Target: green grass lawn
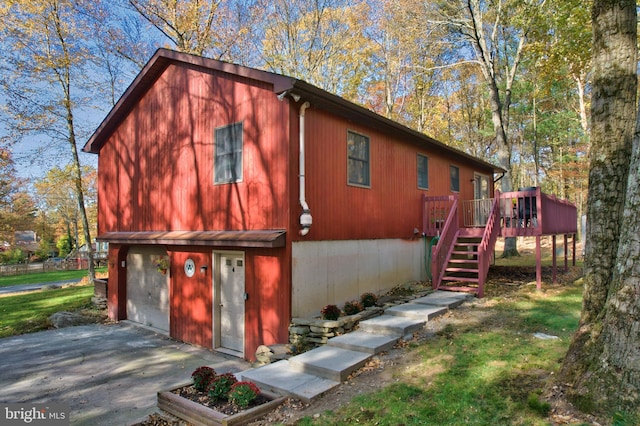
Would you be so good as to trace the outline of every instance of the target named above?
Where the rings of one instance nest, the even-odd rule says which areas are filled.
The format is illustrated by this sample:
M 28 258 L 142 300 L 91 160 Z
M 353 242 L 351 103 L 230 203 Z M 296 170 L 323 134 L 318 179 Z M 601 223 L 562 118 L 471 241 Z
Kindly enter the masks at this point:
M 412 345 L 407 349 L 408 355 L 418 360 L 411 369 L 395 371 L 395 383 L 376 392 L 356 397 L 346 406 L 334 412 L 328 412 L 319 418 L 303 418 L 299 425 L 346 425 L 350 424 L 383 425 L 549 425 L 547 417 L 550 406 L 540 398 L 546 381 L 557 372 L 579 319 L 582 296 L 582 286 L 579 282 L 539 292 L 527 287 L 473 306 L 468 324 L 447 325 L 433 338 Z M 545 340 L 534 337 L 535 332 L 559 337 Z
M 71 311 L 91 307 L 91 300 L 94 290 L 94 285 L 86 285 L 82 286 L 76 286 L 59 289 L 47 290 L 15 295 L 0 297 L 0 338 L 48 329 L 50 326 L 47 319 L 51 314 L 61 311 Z
M 0 277 L 0 287 L 24 284 L 33 284 L 45 282 L 50 282 L 72 280 L 80 280 L 85 277 L 87 277 L 87 270 L 63 270 L 61 271 L 56 271 L 8 276 L 4 276 Z M 96 272 L 106 272 L 107 268 L 98 268 Z

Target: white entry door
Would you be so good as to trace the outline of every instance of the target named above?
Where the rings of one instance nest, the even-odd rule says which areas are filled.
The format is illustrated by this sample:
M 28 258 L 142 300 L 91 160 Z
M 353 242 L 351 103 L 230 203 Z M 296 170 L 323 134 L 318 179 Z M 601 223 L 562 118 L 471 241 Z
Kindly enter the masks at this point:
M 221 253 L 213 257 L 219 262 L 217 266 L 219 271 L 217 283 L 213 283 L 219 296 L 218 313 L 214 318 L 219 318 L 215 327 L 214 333 L 219 337 L 218 342 L 219 347 L 244 355 L 245 303 L 245 274 L 244 255 L 240 253 Z

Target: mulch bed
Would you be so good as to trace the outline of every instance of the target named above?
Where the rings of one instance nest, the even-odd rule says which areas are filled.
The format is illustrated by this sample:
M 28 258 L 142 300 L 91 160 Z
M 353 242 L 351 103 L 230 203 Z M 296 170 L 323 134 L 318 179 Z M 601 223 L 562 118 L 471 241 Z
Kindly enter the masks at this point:
M 173 393 L 197 403 L 208 407 L 226 415 L 231 415 L 236 414 L 244 410 L 252 408 L 261 405 L 270 401 L 271 400 L 260 394 L 247 408 L 242 408 L 225 400 L 216 400 L 212 401 L 209 397 L 207 392 L 201 392 L 195 389 L 193 386 L 189 385 L 172 391 Z

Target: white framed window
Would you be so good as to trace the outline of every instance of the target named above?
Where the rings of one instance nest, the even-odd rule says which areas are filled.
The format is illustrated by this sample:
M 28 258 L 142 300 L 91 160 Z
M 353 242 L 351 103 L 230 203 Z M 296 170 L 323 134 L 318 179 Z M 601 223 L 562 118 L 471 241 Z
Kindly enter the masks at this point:
M 348 184 L 352 185 L 370 187 L 370 141 L 368 137 L 348 130 L 347 135 L 347 155 L 348 161 L 347 165 L 348 173 Z
M 243 175 L 243 122 L 238 122 L 222 127 L 216 128 L 214 134 L 214 183 L 218 184 L 238 182 L 242 181 Z
M 428 157 L 425 156 L 418 153 L 417 158 L 417 184 L 419 189 L 429 189 L 428 168 Z

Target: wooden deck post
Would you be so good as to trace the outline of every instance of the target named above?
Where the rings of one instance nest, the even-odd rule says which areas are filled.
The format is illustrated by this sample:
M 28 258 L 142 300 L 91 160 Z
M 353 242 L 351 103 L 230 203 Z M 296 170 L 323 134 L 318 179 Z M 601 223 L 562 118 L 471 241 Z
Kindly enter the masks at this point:
M 537 290 L 541 290 L 541 274 L 542 276 L 541 267 L 541 239 L 540 235 L 536 235 L 536 284 Z
M 566 234 L 564 234 L 564 267 L 566 273 L 568 270 L 568 235 Z
M 555 233 L 552 237 L 552 267 L 552 283 L 556 283 L 557 262 L 556 255 L 556 237 Z

